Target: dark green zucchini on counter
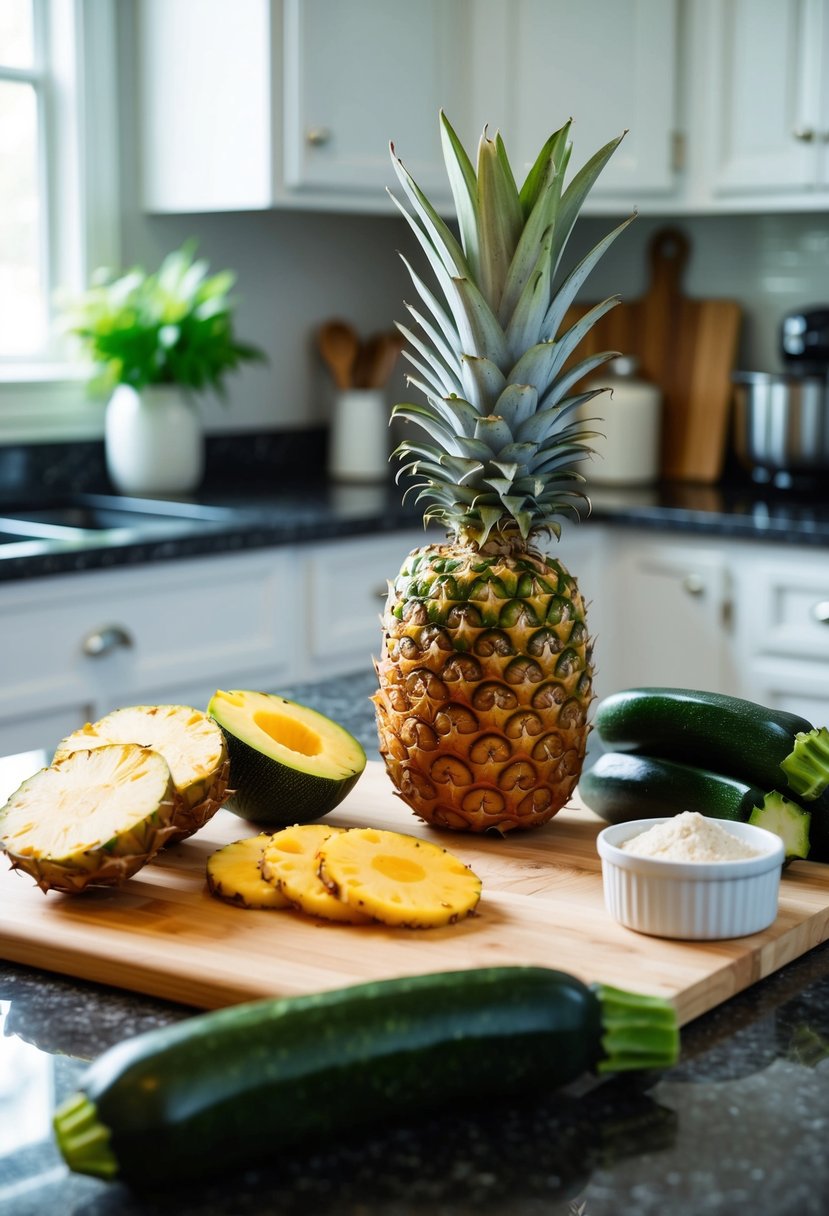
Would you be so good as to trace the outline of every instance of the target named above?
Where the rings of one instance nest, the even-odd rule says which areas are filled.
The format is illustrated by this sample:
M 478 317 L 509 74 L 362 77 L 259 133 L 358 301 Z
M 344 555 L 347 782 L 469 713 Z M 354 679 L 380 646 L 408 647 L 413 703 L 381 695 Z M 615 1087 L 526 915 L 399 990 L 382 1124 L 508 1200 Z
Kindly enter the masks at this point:
M 626 753 L 606 753 L 580 775 L 579 794 L 585 805 L 609 824 L 654 818 L 670 818 L 684 811 L 695 811 L 715 819 L 748 822 L 774 832 L 782 838 L 788 859 L 803 859 L 809 855 L 811 814 L 795 801 L 775 791 L 766 791 L 729 777 L 690 765 L 660 758 Z
M 678 1056 L 676 1013 L 668 1001 L 598 986 L 590 988 L 567 974 L 543 968 L 505 966 L 374 982 L 305 997 L 259 1001 L 197 1016 L 176 1025 L 142 1034 L 108 1050 L 88 1068 L 80 1090 L 55 1113 L 56 1140 L 70 1169 L 146 1187 L 279 1159 L 293 1146 L 325 1140 L 398 1117 L 405 1120 L 452 1102 L 466 1103 L 471 1116 L 482 1097 L 550 1091 L 593 1069 L 599 1072 L 669 1066 Z
M 606 749 L 618 752 L 630 752 L 688 763 L 738 780 L 767 791 L 776 789 L 807 801 L 817 798 L 829 784 L 829 732 L 794 714 L 719 693 L 668 687 L 631 688 L 610 695 L 597 706 L 594 725 Z

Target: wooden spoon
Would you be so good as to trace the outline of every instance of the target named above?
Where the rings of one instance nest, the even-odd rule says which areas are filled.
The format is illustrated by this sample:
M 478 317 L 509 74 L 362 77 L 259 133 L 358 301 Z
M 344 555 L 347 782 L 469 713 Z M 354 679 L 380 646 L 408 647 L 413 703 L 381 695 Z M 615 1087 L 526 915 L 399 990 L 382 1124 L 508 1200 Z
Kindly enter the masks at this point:
M 355 377 L 356 382 L 368 388 L 380 388 L 385 385 L 391 374 L 404 343 L 403 337 L 395 331 L 372 335 L 362 347 L 358 361 L 359 377 Z
M 346 390 L 353 386 L 353 371 L 360 347 L 359 338 L 353 327 L 346 322 L 338 320 L 331 320 L 320 326 L 317 335 L 317 344 L 320 355 L 328 367 L 338 389 Z

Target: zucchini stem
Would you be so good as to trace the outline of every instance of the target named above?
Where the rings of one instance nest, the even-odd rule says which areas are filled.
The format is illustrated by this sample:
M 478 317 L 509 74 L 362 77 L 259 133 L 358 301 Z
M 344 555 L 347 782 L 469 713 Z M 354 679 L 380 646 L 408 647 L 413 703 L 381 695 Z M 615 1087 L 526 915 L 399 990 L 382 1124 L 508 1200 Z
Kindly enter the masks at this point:
M 661 997 L 638 994 L 599 984 L 593 987 L 601 1006 L 602 1033 L 601 1044 L 604 1054 L 597 1064 L 597 1072 L 602 1073 L 667 1067 L 677 1062 L 679 1054 L 679 1032 L 675 1009 L 669 1001 Z
M 818 798 L 829 785 L 829 731 L 825 726 L 806 732 L 798 732 L 795 736 L 794 746 L 790 754 L 782 761 L 780 766 L 786 776 L 789 787 L 797 795 L 808 801 Z
M 53 1123 L 57 1143 L 67 1165 L 72 1171 L 107 1179 L 113 1179 L 119 1171 L 118 1163 L 110 1145 L 110 1131 L 99 1119 L 96 1107 L 83 1092 L 75 1092 L 54 1112 Z

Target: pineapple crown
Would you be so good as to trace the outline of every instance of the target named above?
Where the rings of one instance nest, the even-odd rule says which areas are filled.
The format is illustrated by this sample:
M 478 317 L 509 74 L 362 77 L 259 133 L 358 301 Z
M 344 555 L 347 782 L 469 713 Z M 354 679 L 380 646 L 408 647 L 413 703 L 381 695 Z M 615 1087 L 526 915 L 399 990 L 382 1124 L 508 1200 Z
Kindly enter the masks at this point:
M 597 432 L 585 428 L 575 411 L 604 389 L 572 390 L 582 379 L 619 352 L 609 351 L 569 364 L 576 347 L 596 321 L 620 301 L 618 295 L 606 298 L 560 334 L 568 308 L 593 267 L 634 215 L 602 239 L 555 288 L 554 283 L 563 250 L 587 195 L 623 136 L 601 147 L 564 188 L 564 179 L 571 152 L 570 121 L 548 138 L 519 190 L 501 136 L 490 139 L 485 128 L 479 144 L 477 172 L 442 110 L 440 119 L 443 154 L 457 213 L 459 240 L 430 203 L 390 146 L 394 169 L 413 211 L 391 196 L 417 238 L 436 278 L 440 295 L 435 295 L 403 256 L 426 315 L 407 303 L 420 333 L 398 326 L 411 348 L 403 352 L 415 370 L 406 380 L 425 395 L 425 403 L 399 403 L 391 413 L 419 425 L 429 440 L 404 440 L 396 450 L 403 473 L 415 478 L 407 490 L 428 503 L 423 522 L 441 521 L 462 541 L 473 546 L 522 547 L 532 535 L 546 529 L 559 536 L 557 517 L 590 503 L 581 487 L 586 480 L 573 466 L 588 457 Z

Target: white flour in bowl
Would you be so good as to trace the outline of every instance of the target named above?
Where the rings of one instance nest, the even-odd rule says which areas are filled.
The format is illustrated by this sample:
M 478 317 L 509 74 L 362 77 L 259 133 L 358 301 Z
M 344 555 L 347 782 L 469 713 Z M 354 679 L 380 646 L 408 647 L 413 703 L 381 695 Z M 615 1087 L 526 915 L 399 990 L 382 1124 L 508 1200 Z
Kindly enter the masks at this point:
M 623 850 L 640 856 L 657 858 L 671 861 L 694 862 L 711 862 L 736 860 L 759 856 L 758 852 L 720 826 L 717 822 L 696 812 L 683 812 L 672 819 L 656 825 L 621 844 Z

